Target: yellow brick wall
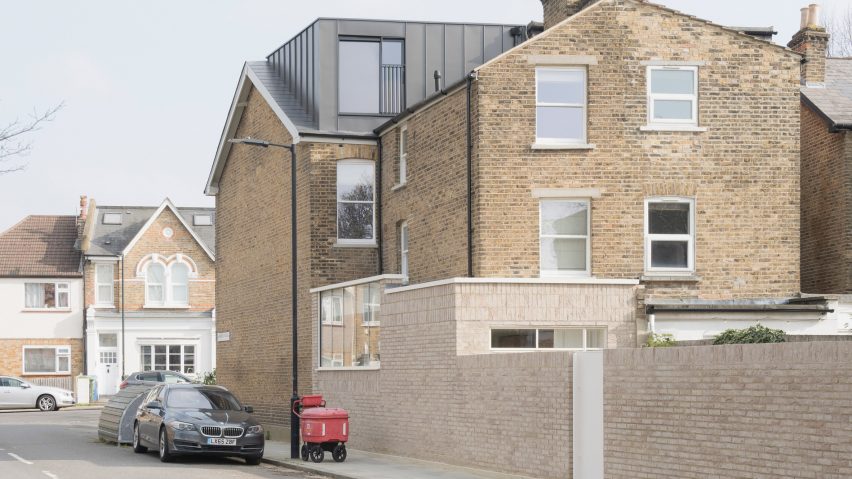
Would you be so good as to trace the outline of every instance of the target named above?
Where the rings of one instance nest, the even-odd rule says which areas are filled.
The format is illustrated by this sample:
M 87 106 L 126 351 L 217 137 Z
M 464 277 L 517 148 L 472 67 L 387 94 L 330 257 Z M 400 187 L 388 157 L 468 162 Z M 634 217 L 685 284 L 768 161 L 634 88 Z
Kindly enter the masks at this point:
M 54 339 L 0 339 L 0 375 L 8 375 L 20 377 L 26 380 L 41 378 L 59 377 L 55 375 L 23 375 L 23 347 L 40 345 L 57 346 L 71 346 L 71 378 L 83 373 L 84 360 L 83 353 L 83 340 L 78 338 L 56 338 Z

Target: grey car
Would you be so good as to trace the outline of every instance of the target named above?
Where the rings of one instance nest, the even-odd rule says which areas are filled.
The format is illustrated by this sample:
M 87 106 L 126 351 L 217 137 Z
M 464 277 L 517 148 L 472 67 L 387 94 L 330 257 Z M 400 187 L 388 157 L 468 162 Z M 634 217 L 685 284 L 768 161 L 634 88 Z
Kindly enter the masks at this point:
M 265 443 L 263 426 L 251 416 L 252 408 L 240 404 L 236 397 L 223 387 L 194 384 L 163 384 L 153 388 L 144 399 L 136 415 L 134 424 L 133 451 L 142 454 L 151 448 L 158 450 L 160 461 L 167 462 L 177 455 L 201 454 L 242 457 L 250 465 L 258 465 L 262 459 Z
M 125 380 L 120 383 L 119 388 L 123 389 L 130 385 L 156 385 L 162 383 L 194 383 L 199 382 L 181 374 L 173 371 L 161 370 L 152 370 L 150 371 L 134 372 L 128 375 Z

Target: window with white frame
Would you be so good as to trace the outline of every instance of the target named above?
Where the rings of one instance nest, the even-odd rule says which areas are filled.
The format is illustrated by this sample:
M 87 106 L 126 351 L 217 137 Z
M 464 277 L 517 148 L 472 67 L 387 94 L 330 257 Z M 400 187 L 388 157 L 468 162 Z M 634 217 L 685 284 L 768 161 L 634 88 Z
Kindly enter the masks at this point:
M 403 221 L 400 225 L 399 229 L 400 251 L 400 273 L 403 277 L 407 278 L 409 274 L 409 229 L 407 221 Z
M 694 271 L 694 246 L 695 238 L 694 215 L 694 200 L 690 198 L 667 197 L 645 199 L 645 251 L 646 271 L 653 272 L 689 272 Z
M 403 186 L 407 181 L 407 161 L 408 139 L 408 130 L 407 126 L 403 126 L 400 128 L 399 139 L 399 163 L 398 167 L 399 173 L 398 184 Z
M 114 263 L 99 263 L 95 265 L 95 277 L 96 287 L 95 291 L 96 295 L 96 302 L 98 305 L 111 306 L 114 304 Z
M 585 275 L 590 274 L 590 201 L 586 199 L 543 199 L 540 203 L 540 276 Z
M 698 66 L 649 66 L 648 71 L 648 123 L 654 125 L 697 126 L 698 120 L 698 102 L 697 98 L 698 86 Z
M 571 350 L 581 350 L 602 349 L 606 347 L 606 339 L 607 329 L 603 327 L 565 328 L 543 328 L 491 329 L 491 350 L 519 350 L 542 349 Z
M 319 366 L 324 368 L 343 367 L 374 367 L 379 365 L 380 309 L 380 283 L 369 283 L 324 291 L 320 293 L 320 311 Z
M 185 263 L 178 261 L 167 267 L 161 263 L 152 262 L 145 267 L 146 295 L 145 307 L 186 307 L 189 302 L 189 293 L 188 288 L 190 273 L 190 267 Z
M 143 371 L 157 370 L 164 371 L 173 371 L 186 374 L 195 374 L 196 366 L 196 346 L 191 344 L 149 344 L 140 346 L 141 357 L 140 362 Z
M 586 67 L 541 67 L 536 69 L 536 144 L 586 144 Z
M 25 309 L 70 309 L 70 287 L 69 283 L 61 282 L 56 282 L 40 283 L 25 283 Z
M 69 374 L 71 370 L 70 362 L 71 358 L 70 346 L 24 346 L 23 355 L 23 374 Z
M 375 222 L 375 194 L 374 183 L 375 179 L 374 162 L 369 160 L 340 160 L 337 165 L 337 237 L 339 243 L 362 244 L 375 244 L 374 226 Z

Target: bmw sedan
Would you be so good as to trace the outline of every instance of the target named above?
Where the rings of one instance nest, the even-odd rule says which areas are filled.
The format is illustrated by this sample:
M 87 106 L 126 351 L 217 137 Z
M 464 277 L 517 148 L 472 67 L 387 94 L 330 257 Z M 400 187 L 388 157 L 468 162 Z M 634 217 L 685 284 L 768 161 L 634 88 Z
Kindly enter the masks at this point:
M 0 409 L 20 409 L 37 408 L 43 411 L 55 411 L 62 407 L 74 406 L 75 400 L 73 392 L 60 388 L 35 385 L 27 382 L 19 378 L 7 376 L 0 376 Z
M 250 465 L 258 465 L 262 458 L 265 444 L 263 427 L 251 415 L 252 407 L 241 405 L 237 398 L 223 387 L 194 384 L 164 384 L 153 388 L 144 399 L 137 413 L 134 425 L 133 452 L 144 453 L 150 448 L 158 449 L 160 461 L 167 462 L 177 455 L 201 454 L 242 457 Z

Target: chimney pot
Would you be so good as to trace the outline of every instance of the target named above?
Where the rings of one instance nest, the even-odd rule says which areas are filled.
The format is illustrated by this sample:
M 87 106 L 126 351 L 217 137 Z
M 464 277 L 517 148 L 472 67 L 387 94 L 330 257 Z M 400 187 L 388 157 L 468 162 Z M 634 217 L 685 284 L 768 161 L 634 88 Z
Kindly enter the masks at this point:
M 800 26 L 800 30 L 802 30 L 806 28 L 809 22 L 810 10 L 808 7 L 804 7 L 800 9 L 801 13 Z
M 820 27 L 821 25 L 819 16 L 820 12 L 820 6 L 817 4 L 810 4 L 808 8 L 809 12 L 808 16 L 809 18 L 808 22 L 808 26 L 813 26 Z

